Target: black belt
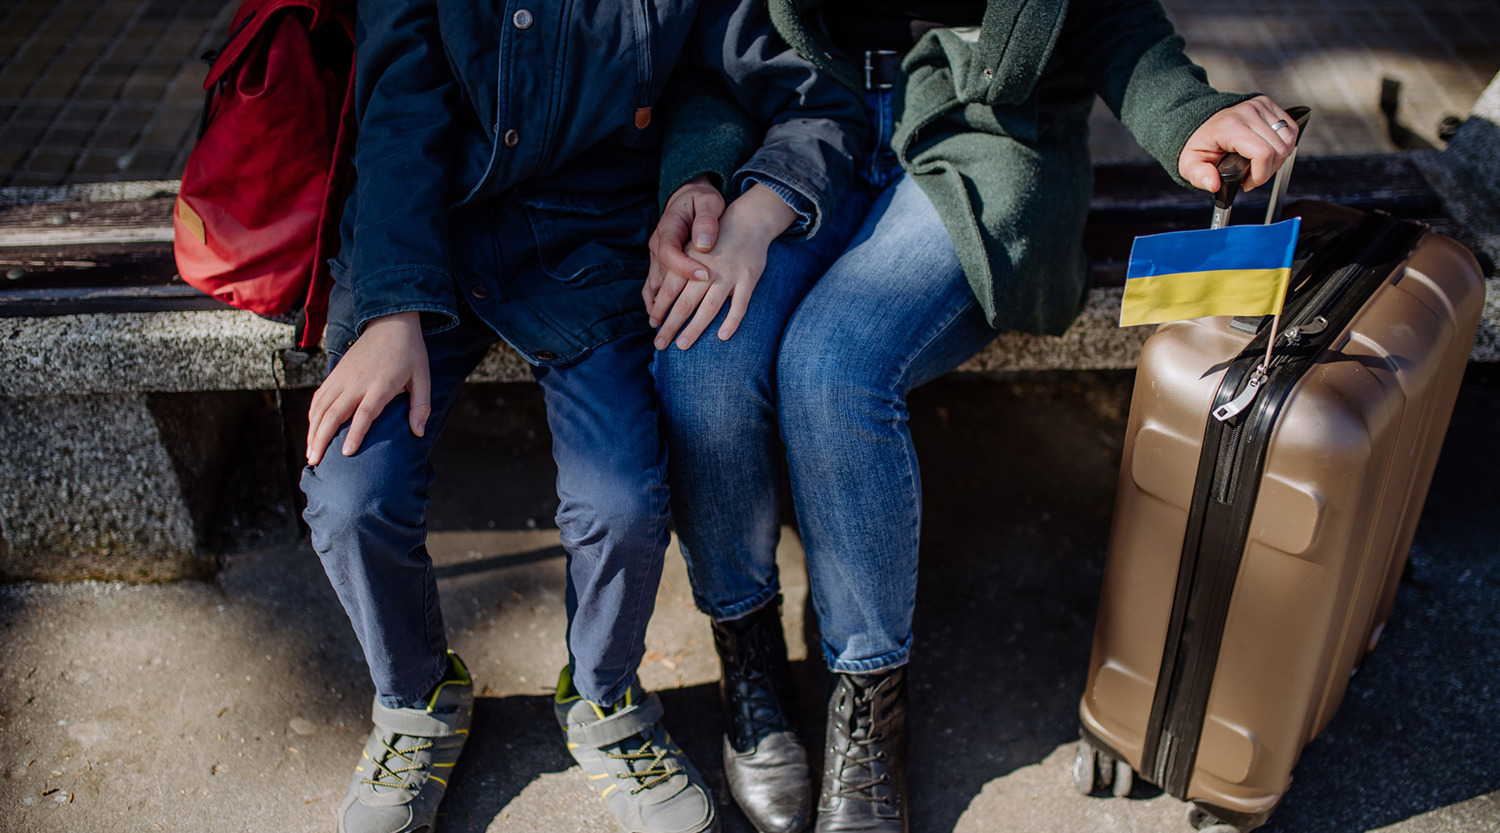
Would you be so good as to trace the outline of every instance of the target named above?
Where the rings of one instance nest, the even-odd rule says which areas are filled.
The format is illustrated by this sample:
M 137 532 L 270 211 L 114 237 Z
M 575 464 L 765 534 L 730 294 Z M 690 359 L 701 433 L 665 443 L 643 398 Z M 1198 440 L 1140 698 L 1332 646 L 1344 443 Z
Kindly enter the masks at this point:
M 864 55 L 864 86 L 867 91 L 891 89 L 900 75 L 903 53 L 892 50 L 865 50 Z

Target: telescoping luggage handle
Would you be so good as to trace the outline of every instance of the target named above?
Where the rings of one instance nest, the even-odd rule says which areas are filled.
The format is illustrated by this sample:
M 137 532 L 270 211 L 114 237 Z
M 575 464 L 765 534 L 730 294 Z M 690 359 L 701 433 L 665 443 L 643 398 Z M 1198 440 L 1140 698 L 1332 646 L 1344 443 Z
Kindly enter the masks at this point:
M 1239 154 L 1228 153 L 1220 161 L 1218 167 L 1221 183 L 1215 195 L 1211 228 L 1216 229 L 1228 224 L 1234 199 L 1239 194 L 1244 178 L 1250 167 L 1250 161 Z M 1276 341 L 1280 322 L 1279 310 L 1273 317 L 1264 359 L 1251 375 L 1244 389 L 1235 397 L 1215 410 L 1212 416 L 1221 422 L 1229 420 L 1250 406 L 1268 375 L 1272 352 Z M 1271 195 L 1264 222 L 1268 224 L 1278 221 L 1284 204 L 1287 185 L 1296 159 L 1297 149 L 1296 145 L 1273 179 Z M 1298 126 L 1298 142 L 1310 116 L 1310 107 L 1300 106 L 1289 108 L 1286 112 Z
M 1221 181 L 1219 190 L 1215 193 L 1214 210 L 1210 228 L 1217 229 L 1228 224 L 1234 199 L 1240 193 L 1244 177 L 1249 171 L 1250 161 L 1237 153 L 1228 153 L 1219 161 L 1218 170 Z M 1285 198 L 1287 185 L 1296 159 L 1297 149 L 1295 145 L 1292 152 L 1273 178 L 1271 196 L 1264 222 L 1269 224 L 1279 220 Z M 1286 110 L 1298 127 L 1297 141 L 1299 141 L 1310 116 L 1310 107 L 1298 106 Z

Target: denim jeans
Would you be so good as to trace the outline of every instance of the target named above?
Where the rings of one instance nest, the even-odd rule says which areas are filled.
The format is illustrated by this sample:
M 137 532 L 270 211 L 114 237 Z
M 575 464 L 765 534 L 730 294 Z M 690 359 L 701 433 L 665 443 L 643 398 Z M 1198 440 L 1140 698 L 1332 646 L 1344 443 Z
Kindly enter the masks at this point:
M 558 524 L 567 558 L 568 649 L 576 686 L 587 699 L 605 704 L 617 701 L 632 681 L 644 650 L 645 629 L 652 612 L 668 538 L 666 458 L 649 368 L 652 346 L 648 331 L 608 341 L 574 364 L 532 370 L 542 388 L 557 466 Z M 465 381 L 497 336 L 465 309 L 458 327 L 425 336 L 431 370 L 432 413 L 424 437 L 413 436 L 407 424 L 408 398 L 401 394 L 377 417 L 357 454 L 345 457 L 338 453 L 348 426 L 343 427 L 319 465 L 305 468 L 302 478 L 313 545 L 359 637 L 381 704 L 397 709 L 418 703 L 445 674 L 447 645 L 431 560 L 426 549 L 425 514 L 434 473 L 428 458 Z M 337 288 L 333 303 L 348 302 Z
M 954 368 L 995 338 L 967 284 L 954 249 L 934 208 L 916 183 L 878 153 L 864 169 L 878 195 L 850 238 L 842 217 L 809 242 L 774 245 L 743 324 L 728 342 L 706 337 L 684 352 L 672 346 L 657 354 L 655 370 L 669 446 L 673 515 L 699 607 L 717 621 L 738 618 L 771 600 L 778 591 L 774 555 L 778 534 L 777 431 L 783 441 L 826 662 L 833 671 L 862 674 L 906 663 L 911 647 L 921 515 L 920 475 L 907 423 L 906 397 L 910 390 Z M 878 94 L 870 97 L 872 116 L 886 120 L 880 136 L 889 138 L 889 109 Z M 825 269 L 825 248 L 832 243 L 843 249 Z M 854 192 L 840 210 L 857 209 L 865 198 Z

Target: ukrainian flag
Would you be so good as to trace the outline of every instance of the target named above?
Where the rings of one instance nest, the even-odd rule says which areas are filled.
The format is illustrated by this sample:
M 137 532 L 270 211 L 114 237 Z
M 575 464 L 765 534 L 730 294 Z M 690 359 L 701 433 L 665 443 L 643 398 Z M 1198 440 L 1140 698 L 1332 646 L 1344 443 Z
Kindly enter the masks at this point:
M 1175 232 L 1137 237 L 1131 250 L 1120 320 L 1121 327 L 1221 315 L 1254 316 L 1280 313 L 1285 297 L 1300 224 L 1300 217 L 1273 224 L 1230 226 L 1216 229 Z

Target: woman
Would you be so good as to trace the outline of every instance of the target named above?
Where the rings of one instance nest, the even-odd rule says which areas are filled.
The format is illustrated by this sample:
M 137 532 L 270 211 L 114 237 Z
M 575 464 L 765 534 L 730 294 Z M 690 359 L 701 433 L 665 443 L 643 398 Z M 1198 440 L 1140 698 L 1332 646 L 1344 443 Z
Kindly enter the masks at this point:
M 909 0 L 828 0 L 822 5 L 771 0 L 771 15 L 781 36 L 812 63 L 862 93 L 879 142 L 861 168 L 874 202 L 845 251 L 821 276 L 785 270 L 775 247 L 764 278 L 720 255 L 734 250 L 733 202 L 715 236 L 712 184 L 699 178 L 676 190 L 652 246 L 658 262 L 645 292 L 658 347 L 657 378 L 669 444 L 673 511 L 699 606 L 714 619 L 728 723 L 725 754 L 731 792 L 762 831 L 794 831 L 813 794 L 804 754 L 786 720 L 785 649 L 776 612 L 777 434 L 784 443 L 825 659 L 834 674 L 816 830 L 905 831 L 908 825 L 905 768 L 905 667 L 911 648 L 921 510 L 918 463 L 906 425 L 908 392 L 956 367 L 1004 330 L 1059 334 L 1072 322 L 1085 295 L 1087 275 L 1081 240 L 1091 184 L 1086 120 L 1097 93 L 1153 156 L 1183 182 L 1212 191 L 1219 185 L 1214 164 L 1228 150 L 1252 159 L 1249 186 L 1266 183 L 1294 146 L 1296 126 L 1269 98 L 1217 93 L 1187 56 L 1159 5 L 1148 0 L 919 3 Z M 712 170 L 731 162 L 704 158 L 668 170 Z

